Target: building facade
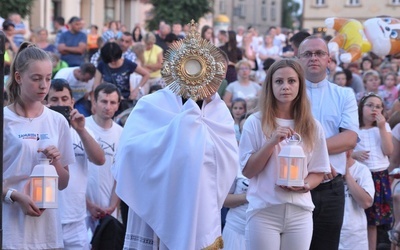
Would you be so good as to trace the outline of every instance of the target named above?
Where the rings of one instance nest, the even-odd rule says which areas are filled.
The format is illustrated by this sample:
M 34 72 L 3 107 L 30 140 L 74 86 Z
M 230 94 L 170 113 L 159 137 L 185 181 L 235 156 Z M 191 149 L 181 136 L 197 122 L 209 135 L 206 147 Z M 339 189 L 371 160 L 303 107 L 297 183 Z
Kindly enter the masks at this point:
M 303 28 L 308 30 L 309 32 L 314 33 L 320 32 L 322 33 L 333 34 L 333 30 L 326 30 L 324 22 L 326 18 L 331 17 L 351 18 L 363 22 L 367 19 L 382 15 L 394 17 L 400 19 L 400 0 L 303 0 Z
M 235 30 L 239 26 L 243 26 L 246 28 L 250 26 L 254 27 L 262 33 L 265 33 L 270 26 L 280 26 L 281 22 L 281 18 L 282 2 L 281 0 L 214 0 L 214 16 L 225 15 L 231 20 L 229 25 L 230 29 Z
M 32 9 L 31 15 L 28 19 L 30 28 L 34 30 L 39 27 L 43 27 L 51 32 L 54 31 L 53 24 L 54 17 L 60 16 L 64 17 L 66 22 L 73 16 L 82 17 L 85 23 L 85 28 L 88 28 L 92 23 L 98 26 L 100 31 L 104 24 L 112 20 L 119 20 L 126 26 L 128 31 L 131 31 L 136 24 L 140 24 L 144 28 L 145 21 L 152 6 L 144 1 L 140 0 L 36 0 Z
M 35 0 L 31 14 L 25 21 L 32 31 L 42 26 L 52 33 L 54 31 L 53 24 L 54 17 L 60 16 L 64 17 L 66 22 L 73 16 L 77 16 L 83 18 L 86 29 L 92 24 L 98 25 L 100 32 L 102 26 L 111 20 L 120 20 L 126 27 L 130 32 L 136 24 L 140 24 L 143 28 L 152 6 L 148 0 Z M 206 24 L 213 26 L 217 17 L 226 16 L 229 20 L 228 29 L 236 30 L 237 26 L 244 26 L 245 28 L 252 26 L 259 30 L 260 33 L 265 33 L 270 26 L 280 26 L 281 20 L 282 0 L 214 0 L 213 13 L 207 14 L 199 20 L 200 27 Z

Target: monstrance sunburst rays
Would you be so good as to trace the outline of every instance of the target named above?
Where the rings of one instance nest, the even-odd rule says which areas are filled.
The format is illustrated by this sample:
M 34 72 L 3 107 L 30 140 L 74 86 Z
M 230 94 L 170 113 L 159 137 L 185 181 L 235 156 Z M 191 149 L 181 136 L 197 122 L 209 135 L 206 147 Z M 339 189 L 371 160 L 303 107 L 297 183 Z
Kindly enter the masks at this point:
M 164 80 L 173 92 L 185 98 L 191 98 L 194 100 L 198 100 L 206 98 L 210 96 L 216 92 L 225 76 L 225 70 L 226 64 L 225 59 L 218 48 L 201 37 L 198 31 L 198 25 L 192 20 L 190 24 L 190 31 L 184 39 L 173 43 L 170 47 L 165 56 L 161 73 Z

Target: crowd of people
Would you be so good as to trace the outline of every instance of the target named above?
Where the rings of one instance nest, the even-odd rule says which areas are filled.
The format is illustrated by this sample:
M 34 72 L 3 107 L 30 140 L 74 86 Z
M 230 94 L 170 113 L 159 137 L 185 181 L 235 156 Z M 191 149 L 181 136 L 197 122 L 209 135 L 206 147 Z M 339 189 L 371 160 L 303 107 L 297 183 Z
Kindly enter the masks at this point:
M 166 85 L 160 72 L 170 44 L 184 38 L 189 31 L 185 25 L 161 22 L 158 31 L 146 32 L 138 24 L 130 33 L 119 21 L 111 21 L 99 32 L 97 25 L 91 25 L 85 31 L 83 18 L 73 17 L 66 23 L 63 17 L 54 18 L 55 38 L 50 40 L 48 30 L 41 28 L 31 32 L 29 39 L 24 39 L 27 29 L 16 12 L 1 24 L 6 36 L 5 70 L 7 85 L 5 89 L 3 155 L 3 249 L 90 249 L 105 218 L 121 224 L 125 241 L 114 243 L 127 249 L 203 249 L 209 247 L 221 248 L 223 238 L 225 249 L 376 249 L 379 244 L 378 231 L 384 228 L 394 249 L 400 249 L 400 187 L 397 181 L 400 158 L 400 58 L 395 56 L 380 57 L 368 52 L 359 61 L 345 64 L 338 61 L 338 56 L 329 52 L 327 44 L 331 37 L 272 26 L 261 32 L 253 27 L 214 31 L 213 27 L 206 25 L 199 30 L 200 36 L 217 47 L 226 60 L 226 76 L 217 92 L 201 100 L 177 96 Z M 51 159 L 59 177 L 59 209 L 39 209 L 27 192 L 29 176 L 41 155 Z M 276 186 L 280 151 L 296 133 L 301 135 L 306 164 L 303 186 Z M 50 109 L 55 106 L 68 106 L 67 118 Z M 221 207 L 229 208 L 225 219 L 221 214 Z

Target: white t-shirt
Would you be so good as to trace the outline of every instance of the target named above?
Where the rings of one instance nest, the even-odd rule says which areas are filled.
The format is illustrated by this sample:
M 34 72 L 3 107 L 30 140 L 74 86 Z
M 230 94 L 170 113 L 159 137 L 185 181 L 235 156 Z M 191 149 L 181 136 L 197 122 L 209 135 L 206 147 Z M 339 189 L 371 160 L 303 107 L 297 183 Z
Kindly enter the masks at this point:
M 252 38 L 251 47 L 252 47 L 254 51 L 258 51 L 258 49 L 261 45 L 262 46 L 263 41 L 263 37 L 261 36 L 253 36 Z
M 398 124 L 393 128 L 392 132 L 392 136 L 398 140 L 399 142 L 400 140 L 400 123 Z
M 122 127 L 113 121 L 112 128 L 107 129 L 101 128 L 94 120 L 92 116 L 86 118 L 86 126 L 91 129 L 95 136 L 96 140 L 104 151 L 106 160 L 104 164 L 100 166 L 90 162 L 88 164 L 88 182 L 86 196 L 88 199 L 101 207 L 105 208 L 110 205 L 111 196 L 113 192 L 114 178 L 111 172 L 111 166 L 113 165 L 116 151 L 122 131 Z
M 88 168 L 88 157 L 86 153 L 81 139 L 75 129 L 70 128 L 70 132 L 72 137 L 74 151 L 76 160 L 75 164 L 71 164 L 69 167 L 69 185 L 64 190 L 60 191 L 59 199 L 61 219 L 61 223 L 65 224 L 84 220 L 86 217 L 86 196 Z M 89 134 L 94 138 L 93 132 L 87 128 L 86 129 Z
M 340 237 L 339 248 L 341 250 L 368 249 L 367 222 L 366 214 L 363 208 L 357 204 L 356 200 L 352 198 L 352 196 L 346 183 L 345 184 L 345 208 L 342 228 Z M 374 184 L 371 173 L 366 166 L 356 161 L 354 165 L 349 168 L 350 173 L 356 181 L 358 185 L 364 189 L 373 199 L 375 191 Z
M 256 213 L 257 210 L 276 205 L 290 203 L 310 211 L 314 210 L 314 205 L 312 201 L 310 192 L 305 193 L 289 192 L 282 189 L 276 183 L 278 176 L 279 160 L 278 156 L 281 147 L 288 142 L 283 141 L 276 145 L 264 169 L 257 175 L 250 179 L 249 188 L 247 194 L 247 200 L 249 201 L 248 218 Z M 258 112 L 249 117 L 246 121 L 243 128 L 241 139 L 239 145 L 240 165 L 243 170 L 247 162 L 251 155 L 259 151 L 267 141 L 266 137 L 262 131 L 261 122 L 261 114 Z M 316 133 L 315 144 L 312 152 L 305 152 L 307 167 L 305 170 L 304 177 L 310 172 L 319 173 L 329 173 L 330 169 L 326 141 L 322 127 L 318 121 L 316 121 L 317 129 Z M 276 118 L 278 125 L 294 128 L 294 120 L 287 120 Z
M 229 227 L 230 228 L 235 231 L 243 235 L 243 237 L 245 236 L 246 216 L 246 211 L 248 207 L 248 203 L 240 205 L 234 208 L 229 209 L 226 218 L 225 228 Z M 248 179 L 242 176 L 243 177 L 238 177 L 235 181 L 235 185 L 233 185 L 234 189 L 234 194 L 241 194 L 247 192 L 249 181 Z
M 72 95 L 76 102 L 77 101 L 84 97 L 86 93 L 90 93 L 92 91 L 94 79 L 92 79 L 87 82 L 83 82 L 76 79 L 73 72 L 75 69 L 79 69 L 79 67 L 70 67 L 66 68 L 60 69 L 54 77 L 54 79 L 61 78 L 67 80 L 72 90 Z
M 327 139 L 339 133 L 341 128 L 353 131 L 357 133 L 359 129 L 358 114 L 358 108 L 354 93 L 351 89 L 341 87 L 325 79 L 318 83 L 312 83 L 306 80 L 307 88 L 307 93 L 311 104 L 313 116 L 321 123 Z M 337 172 L 343 175 L 345 174 L 346 158 L 345 152 L 329 155 L 330 162 Z
M 389 166 L 390 162 L 388 156 L 384 155 L 381 148 L 381 138 L 378 127 L 375 127 L 367 129 L 359 129 L 359 136 L 360 140 L 357 144 L 354 151 L 358 151 L 365 150 L 369 151 L 369 158 L 362 163 L 368 167 L 370 171 L 374 172 L 386 170 Z M 385 126 L 387 132 L 391 132 L 391 129 L 388 123 L 386 123 Z
M 29 194 L 28 186 L 29 177 L 35 165 L 38 165 L 38 157 L 44 154 L 37 153 L 37 149 L 55 145 L 61 154 L 61 158 L 60 162 L 63 167 L 74 163 L 75 159 L 73 151 L 72 142 L 67 120 L 60 114 L 45 107 L 42 114 L 38 117 L 31 120 L 17 115 L 6 106 L 4 109 L 3 166 L 3 183 L 5 188 L 13 188 L 20 192 Z M 2 214 L 4 231 L 3 232 L 3 249 L 51 249 L 63 247 L 62 230 L 59 215 L 59 209 L 46 209 L 40 217 L 33 217 L 24 214 L 18 202 L 11 204 L 3 202 L 3 210 Z
M 278 46 L 274 45 L 273 46 L 268 48 L 264 46 L 260 46 L 257 52 L 262 55 L 267 56 L 279 56 L 279 54 L 280 50 Z
M 241 85 L 238 81 L 234 81 L 227 86 L 226 91 L 232 93 L 232 100 L 236 99 L 237 98 L 241 98 L 247 100 L 256 98 L 258 93 L 261 89 L 260 85 L 256 83 L 251 81 L 248 85 Z

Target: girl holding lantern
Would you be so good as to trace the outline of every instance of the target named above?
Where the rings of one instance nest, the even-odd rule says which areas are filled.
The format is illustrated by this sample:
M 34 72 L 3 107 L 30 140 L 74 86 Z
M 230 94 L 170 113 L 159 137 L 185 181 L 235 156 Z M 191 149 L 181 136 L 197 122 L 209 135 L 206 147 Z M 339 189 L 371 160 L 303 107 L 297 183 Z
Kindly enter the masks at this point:
M 67 120 L 60 114 L 45 107 L 42 103 L 49 90 L 52 73 L 52 61 L 46 52 L 28 43 L 22 43 L 11 66 L 11 71 L 7 88 L 10 100 L 10 106 L 4 107 L 3 168 L 3 211 L 2 215 L 4 228 L 2 249 L 56 249 L 63 248 L 61 225 L 57 209 L 41 209 L 36 205 L 34 200 L 29 194 L 29 177 L 41 158 L 50 158 L 58 176 L 58 189 L 64 189 L 68 184 L 69 176 L 68 167 L 75 159 Z M 50 190 L 55 194 L 57 190 Z M 45 196 L 43 200 L 49 198 Z
M 313 230 L 312 213 L 314 205 L 309 191 L 317 186 L 323 179 L 324 173 L 330 172 L 329 160 L 325 138 L 322 126 L 312 117 L 311 108 L 306 93 L 305 79 L 302 67 L 297 61 L 289 59 L 283 59 L 274 63 L 268 71 L 266 80 L 263 85 L 259 105 L 259 111 L 250 116 L 245 122 L 239 147 L 240 159 L 243 175 L 250 179 L 247 195 L 249 206 L 247 211 L 246 240 L 247 249 L 296 249 L 303 250 L 309 249 Z M 290 138 L 297 133 L 302 139 L 299 145 L 304 151 L 304 169 L 298 168 L 298 172 L 292 172 L 288 178 L 300 178 L 304 185 L 298 186 L 285 186 L 276 184 L 283 171 L 280 171 L 282 160 L 278 156 L 283 146 L 287 146 L 288 142 L 286 139 Z M 286 169 L 293 166 L 285 165 Z

